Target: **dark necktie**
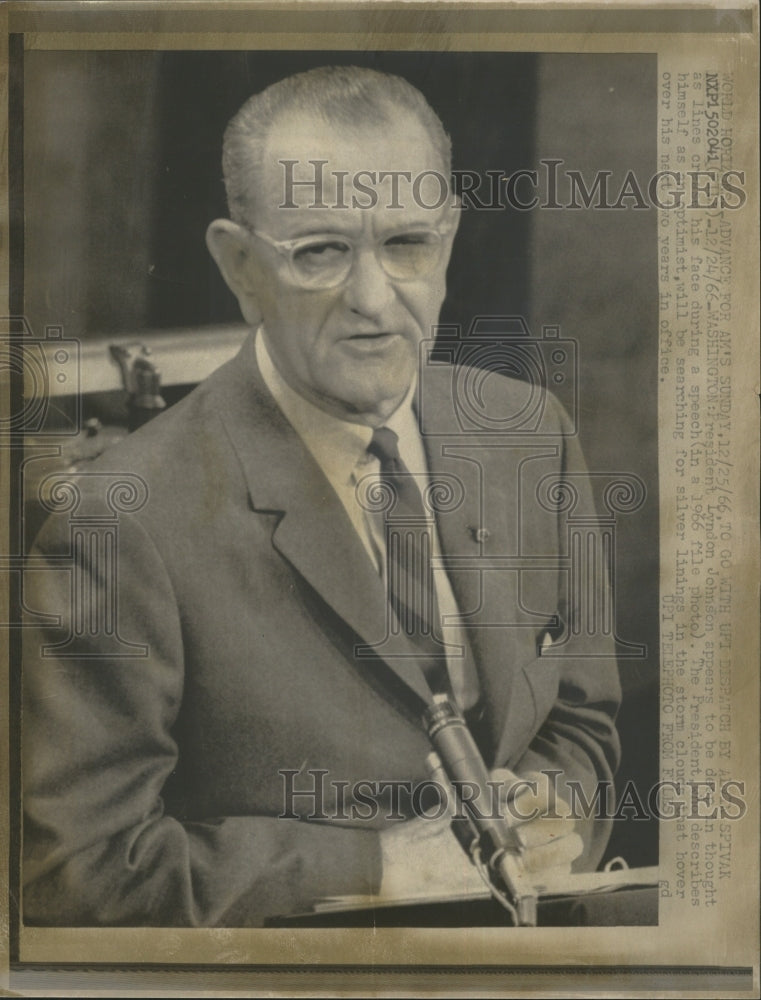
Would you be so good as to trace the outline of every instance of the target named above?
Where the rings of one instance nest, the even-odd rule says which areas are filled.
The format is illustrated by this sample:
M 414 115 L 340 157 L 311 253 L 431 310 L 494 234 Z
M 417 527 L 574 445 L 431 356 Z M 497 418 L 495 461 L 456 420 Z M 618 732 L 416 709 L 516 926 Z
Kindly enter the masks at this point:
M 445 647 L 435 634 L 439 631 L 440 619 L 431 559 L 433 520 L 424 510 L 421 495 L 412 475 L 400 457 L 397 436 L 389 427 L 376 428 L 367 451 L 379 459 L 381 483 L 387 490 L 392 501 L 384 516 L 388 599 L 397 619 L 401 631 L 419 651 L 419 663 L 433 692 L 451 693 L 446 663 Z

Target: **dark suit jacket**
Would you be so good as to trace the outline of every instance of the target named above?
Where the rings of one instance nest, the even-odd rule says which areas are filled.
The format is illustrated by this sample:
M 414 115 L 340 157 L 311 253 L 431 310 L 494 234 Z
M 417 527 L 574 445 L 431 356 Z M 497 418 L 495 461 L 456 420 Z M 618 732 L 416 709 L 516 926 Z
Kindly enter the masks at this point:
M 381 814 L 370 820 L 306 819 L 316 808 L 307 796 L 292 802 L 302 819 L 283 819 L 285 780 L 280 769 L 302 772 L 298 787 L 311 787 L 310 769 L 326 770 L 323 815 L 336 816 L 334 782 L 423 780 L 428 743 L 419 718 L 429 691 L 403 640 L 384 643 L 386 612 L 384 588 L 334 492 L 260 380 L 251 338 L 238 355 L 171 410 L 102 456 L 77 482 L 79 507 L 50 517 L 37 542 L 47 569 L 27 573 L 26 608 L 59 616 L 60 627 L 25 630 L 23 737 L 24 803 L 24 916 L 28 922 L 68 925 L 257 925 L 269 915 L 299 910 L 321 895 L 374 892 L 379 887 Z M 619 752 L 613 723 L 620 689 L 613 659 L 589 659 L 567 642 L 564 657 L 539 657 L 536 646 L 552 621 L 568 621 L 565 522 L 553 505 L 537 503 L 536 490 L 546 475 L 565 476 L 583 469 L 574 438 L 563 434 L 565 414 L 548 396 L 539 433 L 510 439 L 464 435 L 453 408 L 453 368 L 433 365 L 422 377 L 418 408 L 432 476 L 455 476 L 463 497 L 437 520 L 458 607 L 469 619 L 470 650 L 487 704 L 484 747 L 489 766 L 508 765 L 520 772 L 553 767 L 591 791 L 598 780 L 610 780 Z M 115 564 L 106 550 L 97 556 L 78 518 L 106 509 L 96 494 L 123 473 L 142 480 L 148 500 L 119 517 Z M 499 403 L 516 410 L 525 402 L 525 385 L 500 378 Z M 596 865 L 608 835 L 603 822 L 587 831 L 586 865 Z M 94 610 L 114 579 L 119 587 L 113 604 Z M 522 572 L 499 563 L 506 553 L 525 557 Z M 360 646 L 375 646 L 383 654 L 359 655 Z M 475 540 L 478 526 L 488 526 L 488 539 Z

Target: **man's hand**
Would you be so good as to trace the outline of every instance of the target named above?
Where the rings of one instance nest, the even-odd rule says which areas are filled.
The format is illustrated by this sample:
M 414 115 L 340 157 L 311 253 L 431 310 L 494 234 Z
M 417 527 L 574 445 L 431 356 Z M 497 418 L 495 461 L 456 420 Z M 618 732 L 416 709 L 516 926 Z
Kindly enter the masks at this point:
M 380 894 L 388 898 L 399 898 L 424 894 L 437 895 L 457 895 L 485 888 L 482 879 L 451 831 L 449 816 L 434 820 L 419 818 L 399 823 L 381 834 L 383 870 Z M 539 888 L 553 876 L 569 874 L 572 862 L 583 852 L 583 841 L 576 831 L 567 803 L 553 795 L 552 785 L 544 774 L 529 774 L 522 780 L 506 768 L 492 771 L 492 779 L 499 784 L 499 811 L 516 832 L 523 847 L 522 859 L 527 874 Z M 491 811 L 492 803 L 483 805 L 483 812 Z
M 524 849 L 522 857 L 525 870 L 539 888 L 548 877 L 570 874 L 572 862 L 583 853 L 584 843 L 576 828 L 568 803 L 554 794 L 552 784 L 546 775 L 537 773 L 528 774 L 525 779 L 520 779 L 507 768 L 492 771 L 492 780 L 500 783 L 500 810 L 516 833 Z

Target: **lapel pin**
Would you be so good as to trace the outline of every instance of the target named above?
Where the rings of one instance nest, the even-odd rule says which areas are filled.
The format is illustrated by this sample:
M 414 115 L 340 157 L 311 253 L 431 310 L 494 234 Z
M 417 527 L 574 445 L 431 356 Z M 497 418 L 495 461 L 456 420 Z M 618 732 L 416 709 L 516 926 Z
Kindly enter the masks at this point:
M 484 527 L 475 527 L 472 526 L 468 529 L 474 542 L 481 543 L 485 542 L 490 536 L 490 532 Z

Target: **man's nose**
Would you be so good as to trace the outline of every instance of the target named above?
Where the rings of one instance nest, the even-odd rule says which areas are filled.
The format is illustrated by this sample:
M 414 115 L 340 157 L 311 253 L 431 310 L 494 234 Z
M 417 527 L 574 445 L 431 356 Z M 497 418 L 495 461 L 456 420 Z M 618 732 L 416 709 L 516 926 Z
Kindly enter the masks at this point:
M 351 310 L 370 319 L 378 319 L 395 294 L 392 281 L 383 269 L 373 249 L 364 248 L 357 251 L 353 263 L 352 269 L 346 282 L 344 293 L 344 301 Z

